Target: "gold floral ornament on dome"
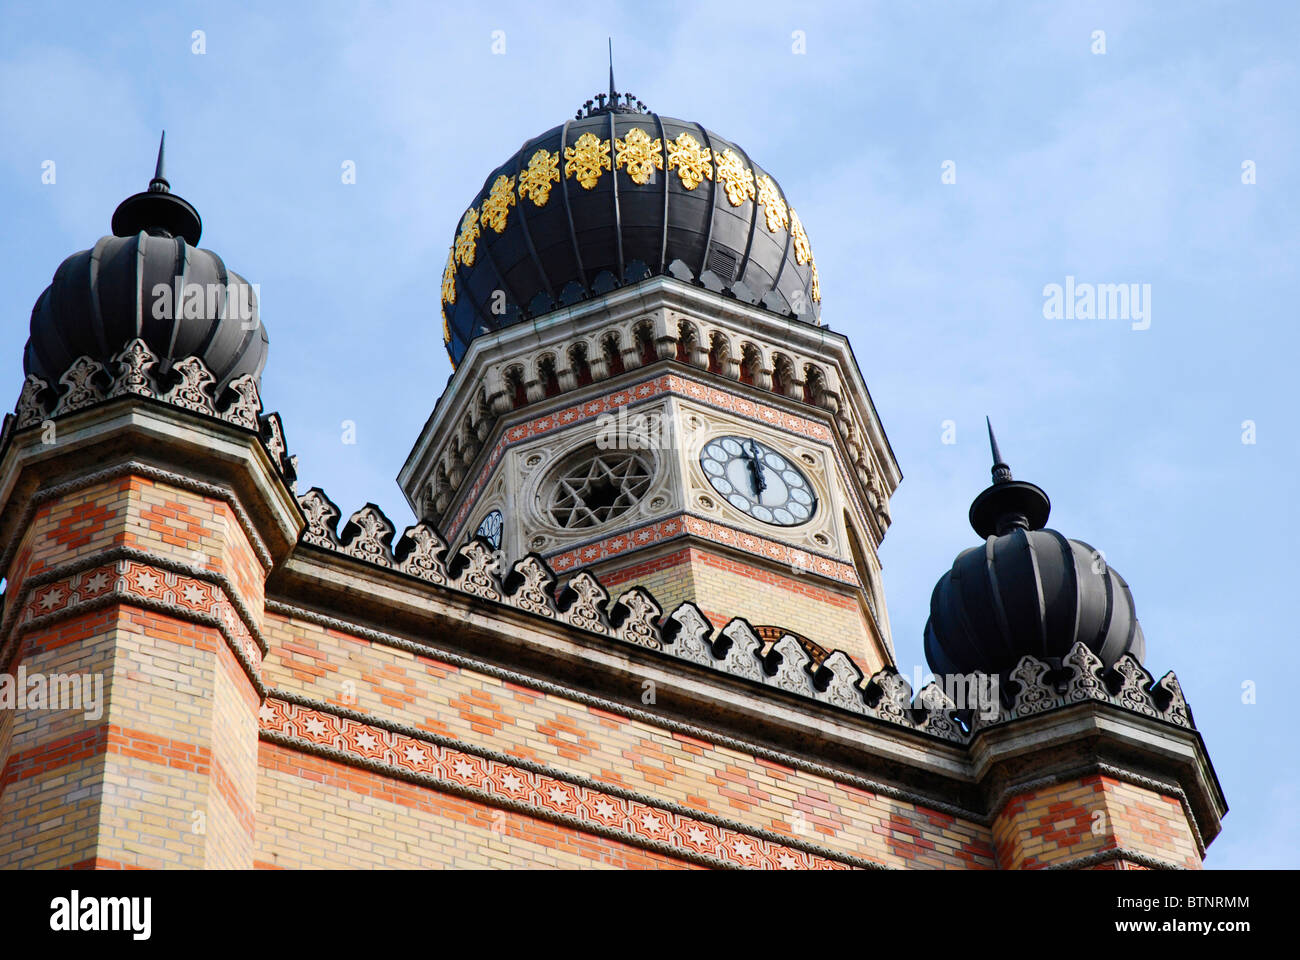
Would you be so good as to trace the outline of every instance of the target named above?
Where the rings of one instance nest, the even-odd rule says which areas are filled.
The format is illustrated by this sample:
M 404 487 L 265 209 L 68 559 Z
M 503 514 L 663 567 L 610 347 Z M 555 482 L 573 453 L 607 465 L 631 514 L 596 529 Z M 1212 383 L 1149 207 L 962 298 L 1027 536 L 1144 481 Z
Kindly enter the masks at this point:
M 756 193 L 753 173 L 744 163 L 741 158 L 730 149 L 725 149 L 720 156 L 715 154 L 718 182 L 723 185 L 729 202 L 733 206 L 739 206 L 747 200 L 754 200 Z
M 455 270 L 454 260 L 455 254 L 454 247 L 449 253 L 447 262 L 442 279 L 441 298 L 443 303 L 452 304 L 456 303 Z
M 527 167 L 520 172 L 518 193 L 520 197 L 530 197 L 536 207 L 545 206 L 549 198 L 552 183 L 561 180 L 558 166 L 560 157 L 558 152 L 553 154 L 545 149 L 540 149 L 533 154 Z
M 465 266 L 473 266 L 476 254 L 476 242 L 480 234 L 478 211 L 471 207 L 464 215 L 454 246 L 456 261 Z
M 682 186 L 687 190 L 694 190 L 704 179 L 713 180 L 712 155 L 710 148 L 704 147 L 687 132 L 682 132 L 673 140 L 668 140 L 668 167 L 670 171 L 676 168 Z
M 482 202 L 480 219 L 484 227 L 489 227 L 499 234 L 503 232 L 506 225 L 509 207 L 515 204 L 514 185 L 514 177 L 499 175 L 493 185 L 489 196 Z
M 623 167 L 633 182 L 643 185 L 650 182 L 656 169 L 663 170 L 662 141 L 657 138 L 652 140 L 644 130 L 634 127 L 627 134 L 625 138 L 615 140 L 616 152 L 615 167 Z
M 767 229 L 772 233 L 788 228 L 789 224 L 788 208 L 775 183 L 768 175 L 764 174 L 758 179 L 757 200 L 764 208 Z
M 583 133 L 573 146 L 564 148 L 565 163 L 565 175 L 576 179 L 583 188 L 589 190 L 595 187 L 603 171 L 611 170 L 610 145 L 608 140 L 600 140 L 592 133 Z
M 811 265 L 811 296 L 814 301 L 820 302 L 820 289 L 818 273 L 808 237 L 796 212 L 791 208 L 789 212 L 791 220 L 790 233 L 792 238 L 796 262 L 801 265 Z

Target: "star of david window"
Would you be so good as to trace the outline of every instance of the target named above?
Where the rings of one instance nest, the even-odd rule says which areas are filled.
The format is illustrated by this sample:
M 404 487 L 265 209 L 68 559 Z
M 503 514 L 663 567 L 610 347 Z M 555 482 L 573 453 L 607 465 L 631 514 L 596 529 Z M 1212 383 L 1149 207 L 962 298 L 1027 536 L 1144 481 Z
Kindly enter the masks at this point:
M 494 550 L 500 549 L 502 537 L 503 521 L 503 516 L 500 510 L 494 509 L 485 516 L 475 531 L 475 535 L 484 537 Z
M 568 530 L 600 526 L 624 514 L 637 504 L 649 487 L 653 476 L 653 468 L 646 458 L 627 451 L 605 451 L 591 445 L 565 461 L 549 480 L 549 515 L 557 525 Z

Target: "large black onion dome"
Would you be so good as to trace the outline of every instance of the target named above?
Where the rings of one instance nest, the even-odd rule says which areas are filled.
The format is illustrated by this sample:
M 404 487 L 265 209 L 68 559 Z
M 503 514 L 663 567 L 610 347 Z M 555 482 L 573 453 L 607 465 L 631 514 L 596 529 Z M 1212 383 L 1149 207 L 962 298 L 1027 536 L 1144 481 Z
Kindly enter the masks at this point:
M 587 102 L 575 118 L 530 140 L 490 174 L 457 227 L 442 280 L 443 335 L 454 363 L 459 361 L 475 337 L 654 275 L 669 274 L 705 285 L 783 315 L 818 323 L 821 289 L 808 237 L 779 185 L 737 145 L 702 126 L 649 112 L 631 95 L 611 91 Z
M 166 375 L 175 361 L 197 355 L 216 379 L 215 396 L 232 380 L 246 374 L 261 375 L 269 343 L 260 319 L 255 289 L 243 278 L 229 270 L 214 252 L 196 247 L 202 230 L 199 215 L 189 203 L 171 193 L 163 171 L 163 147 L 160 143 L 157 169 L 147 191 L 128 198 L 117 209 L 111 222 L 114 235 L 101 238 L 92 249 L 77 253 L 64 260 L 32 309 L 30 335 L 24 352 L 24 371 L 54 385 L 76 359 L 87 355 L 115 373 L 111 360 L 132 340 L 140 337 L 159 359 L 157 373 Z
M 934 588 L 925 633 L 925 654 L 934 674 L 1009 673 L 1025 654 L 1057 665 L 1075 643 L 1081 641 L 1109 667 L 1126 652 L 1142 661 L 1146 647 L 1127 582 L 1091 546 L 1044 528 L 1051 507 L 1045 493 L 1033 484 L 1015 481 L 1002 459 L 990 426 L 994 483 L 977 497 L 970 510 L 970 522 L 986 543 L 962 552 Z

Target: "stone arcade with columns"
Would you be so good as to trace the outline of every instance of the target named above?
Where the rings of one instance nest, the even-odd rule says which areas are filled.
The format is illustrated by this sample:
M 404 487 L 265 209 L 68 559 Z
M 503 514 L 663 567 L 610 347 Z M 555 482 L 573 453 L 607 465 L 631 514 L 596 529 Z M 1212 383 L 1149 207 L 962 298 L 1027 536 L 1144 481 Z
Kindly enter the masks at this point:
M 0 437 L 0 674 L 105 677 L 103 714 L 0 699 L 0 867 L 320 867 L 1197 868 L 1227 808 L 1175 675 L 1151 676 L 1127 584 L 1081 544 L 1046 529 L 1047 496 L 1000 463 L 970 514 L 984 545 L 962 554 L 935 588 L 925 649 L 940 682 L 915 692 L 897 671 L 877 553 L 901 475 L 847 340 L 820 324 L 820 283 L 807 234 L 778 184 L 734 143 L 612 92 L 523 147 L 490 175 L 458 226 L 441 287 L 444 331 L 456 371 L 398 477 L 419 521 L 400 533 L 373 503 L 345 516 L 320 487 L 300 492 L 284 426 L 258 396 L 269 343 L 247 283 L 199 244 L 201 220 L 158 170 L 147 191 L 122 202 L 107 237 L 61 264 L 33 311 L 20 398 Z M 160 283 L 179 309 L 157 310 Z

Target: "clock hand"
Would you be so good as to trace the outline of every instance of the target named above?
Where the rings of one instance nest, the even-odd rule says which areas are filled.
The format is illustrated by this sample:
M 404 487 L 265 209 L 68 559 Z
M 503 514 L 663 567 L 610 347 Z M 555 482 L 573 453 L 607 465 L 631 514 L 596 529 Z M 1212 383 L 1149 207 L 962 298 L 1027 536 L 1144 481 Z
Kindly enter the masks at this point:
M 751 440 L 749 445 L 750 447 L 750 463 L 756 496 L 761 494 L 767 487 L 763 466 L 758 454 L 758 445 L 756 441 Z

